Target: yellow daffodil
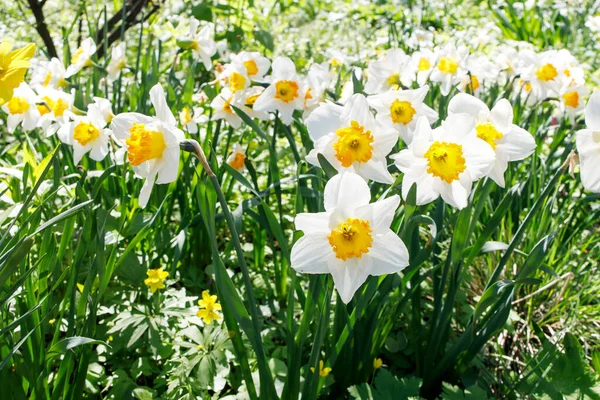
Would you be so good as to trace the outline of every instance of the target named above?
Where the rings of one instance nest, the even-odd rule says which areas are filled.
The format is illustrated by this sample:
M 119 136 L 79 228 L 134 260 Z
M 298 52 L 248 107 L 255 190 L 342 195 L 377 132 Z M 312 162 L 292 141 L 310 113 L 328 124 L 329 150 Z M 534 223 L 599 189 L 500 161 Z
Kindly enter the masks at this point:
M 147 271 L 148 278 L 144 280 L 144 284 L 148 286 L 153 294 L 157 289 L 161 289 L 165 288 L 164 281 L 169 275 L 169 273 L 163 270 L 163 267 L 158 269 L 151 269 Z
M 206 290 L 202 292 L 202 299 L 198 300 L 198 304 L 201 309 L 197 312 L 197 316 L 203 320 L 207 324 L 211 324 L 213 320 L 221 319 L 221 316 L 215 311 L 219 311 L 222 309 L 221 305 L 216 301 L 218 300 L 216 295 L 210 295 L 210 291 Z
M 380 358 L 375 358 L 373 362 L 373 368 L 376 370 L 382 367 L 383 363 L 382 359 Z
M 7 102 L 12 98 L 13 92 L 24 80 L 25 73 L 30 64 L 28 60 L 35 54 L 35 44 L 28 44 L 27 46 L 11 51 L 12 45 L 10 41 L 4 40 L 0 43 L 0 106 Z
M 324 378 L 328 376 L 330 373 L 332 369 L 333 368 L 328 367 L 324 367 L 324 361 L 322 360 L 320 360 L 319 365 L 319 376 Z M 315 368 L 311 366 L 310 370 L 314 373 L 315 372 Z

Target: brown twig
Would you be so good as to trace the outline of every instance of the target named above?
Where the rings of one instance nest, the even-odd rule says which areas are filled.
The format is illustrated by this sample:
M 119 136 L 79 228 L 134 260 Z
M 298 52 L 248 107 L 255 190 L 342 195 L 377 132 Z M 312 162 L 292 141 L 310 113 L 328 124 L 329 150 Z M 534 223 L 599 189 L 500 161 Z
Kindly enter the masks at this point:
M 36 21 L 36 30 L 42 39 L 46 47 L 48 55 L 51 57 L 58 57 L 56 49 L 47 26 L 45 22 L 45 17 L 43 13 L 43 6 L 45 5 L 45 1 L 41 2 L 37 0 L 27 0 L 27 1 Z

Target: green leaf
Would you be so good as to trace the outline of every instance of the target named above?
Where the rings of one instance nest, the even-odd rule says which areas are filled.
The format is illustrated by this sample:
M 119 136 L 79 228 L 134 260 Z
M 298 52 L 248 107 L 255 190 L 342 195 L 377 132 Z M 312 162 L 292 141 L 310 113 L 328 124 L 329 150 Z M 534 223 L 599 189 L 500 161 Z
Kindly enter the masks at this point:
M 213 20 L 213 15 L 211 7 L 208 2 L 204 2 L 192 6 L 192 14 L 197 20 L 201 21 L 205 21 L 212 22 Z
M 47 360 L 51 359 L 59 355 L 64 354 L 69 350 L 82 345 L 101 344 L 108 346 L 105 342 L 98 340 L 93 339 L 79 336 L 72 336 L 74 337 L 65 338 L 56 343 L 51 347 L 46 356 Z
M 330 179 L 338 173 L 336 169 L 332 166 L 322 154 L 318 153 L 317 155 L 319 163 L 325 172 L 328 178 Z
M 416 377 L 411 377 L 397 378 L 385 369 L 379 370 L 372 386 L 368 386 L 367 384 L 363 384 L 349 388 L 349 392 L 355 399 L 366 400 L 405 400 L 420 399 L 420 392 L 421 380 Z
M 458 387 L 444 382 L 443 384 L 443 392 L 440 399 L 447 400 L 484 400 L 489 398 L 485 390 L 477 386 L 472 386 L 463 390 Z
M 266 48 L 272 52 L 274 51 L 274 41 L 272 35 L 268 32 L 264 30 L 255 30 L 253 33 L 256 40 L 260 43 Z

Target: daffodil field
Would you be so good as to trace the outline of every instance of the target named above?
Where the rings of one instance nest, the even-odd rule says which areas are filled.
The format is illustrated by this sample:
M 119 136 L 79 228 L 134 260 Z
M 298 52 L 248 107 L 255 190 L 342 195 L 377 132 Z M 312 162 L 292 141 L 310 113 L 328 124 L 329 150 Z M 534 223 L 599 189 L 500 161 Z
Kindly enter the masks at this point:
M 80 0 L 9 0 L 0 7 L 0 399 L 303 399 L 450 399 L 600 399 L 600 89 L 600 2 L 584 0 L 501 1 L 203 0 L 115 0 L 109 3 Z

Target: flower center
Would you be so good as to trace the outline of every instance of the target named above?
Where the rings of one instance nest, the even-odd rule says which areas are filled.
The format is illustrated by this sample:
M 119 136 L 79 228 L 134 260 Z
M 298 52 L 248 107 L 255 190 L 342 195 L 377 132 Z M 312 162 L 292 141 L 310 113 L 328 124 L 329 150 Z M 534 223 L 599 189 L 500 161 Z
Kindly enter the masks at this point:
M 89 123 L 84 122 L 80 122 L 74 129 L 74 139 L 78 141 L 82 146 L 86 146 L 89 143 L 96 140 L 100 134 L 100 130 L 93 125 Z
M 60 98 L 56 101 L 53 100 L 47 96 L 45 96 L 41 99 L 46 103 L 41 105 L 37 105 L 38 110 L 39 110 L 41 115 L 44 115 L 52 111 L 54 112 L 55 117 L 59 117 L 63 116 L 64 112 L 69 108 L 69 104 L 67 102 Z
M 485 141 L 495 150 L 498 140 L 502 139 L 503 134 L 497 130 L 493 124 L 488 122 L 484 123 L 479 123 L 476 127 L 476 131 L 477 137 Z
M 356 121 L 351 121 L 351 125 L 350 127 L 338 129 L 336 132 L 338 139 L 333 146 L 336 153 L 336 157 L 345 168 L 349 167 L 355 162 L 359 162 L 363 163 L 369 161 L 372 156 L 373 148 L 372 144 L 374 139 L 370 131 L 365 131 L 365 128 Z
M 400 83 L 400 75 L 399 73 L 395 73 L 395 74 L 390 75 L 387 80 L 387 82 L 390 86 L 399 87 Z
M 11 114 L 22 114 L 29 110 L 29 105 L 26 98 L 22 97 L 14 97 L 8 102 L 7 106 L 10 113 Z
M 372 244 L 372 230 L 369 221 L 353 218 L 348 218 L 345 222 L 341 223 L 337 228 L 333 229 L 328 237 L 329 242 L 336 255 L 336 257 L 345 261 L 349 258 L 357 257 L 361 258 L 363 254 L 367 254 Z
M 457 61 L 452 58 L 446 57 L 442 57 L 439 61 L 438 68 L 442 73 L 446 73 L 451 74 L 456 73 L 458 66 L 458 65 Z
M 304 107 L 307 107 L 307 101 L 311 99 L 313 99 L 313 97 L 311 93 L 312 89 L 310 88 L 308 88 L 305 94 L 304 105 Z
M 241 74 L 237 72 L 232 72 L 232 73 L 229 78 L 229 85 L 230 89 L 234 94 L 236 91 L 243 90 L 246 82 L 246 78 Z
M 144 162 L 154 159 L 161 158 L 166 146 L 162 133 L 146 129 L 144 124 L 134 123 L 130 129 L 130 137 L 126 140 L 128 156 L 128 159 L 133 166 L 137 166 Z
M 258 72 L 258 68 L 256 62 L 253 60 L 248 60 L 243 63 L 249 76 L 252 76 L 257 74 Z
M 50 72 L 48 72 L 45 78 L 43 85 L 45 87 L 47 87 L 51 81 L 52 77 L 52 73 Z
M 466 162 L 463 156 L 462 146 L 454 143 L 443 142 L 435 141 L 424 155 L 424 157 L 428 159 L 428 168 L 427 172 L 444 180 L 447 184 L 459 179 L 459 175 L 466 169 Z
M 294 100 L 298 97 L 299 86 L 296 82 L 287 80 L 281 80 L 276 83 L 276 93 L 274 97 L 283 101 L 287 103 Z
M 224 111 L 231 114 L 233 113 L 231 106 L 232 97 L 230 97 L 224 102 L 223 107 L 223 111 Z
M 564 100 L 565 105 L 573 108 L 577 108 L 579 104 L 579 96 L 578 92 L 574 91 L 575 92 L 569 92 L 562 95 L 562 97 Z
M 418 70 L 421 71 L 426 71 L 430 69 L 431 68 L 431 64 L 429 60 L 427 58 L 423 57 L 421 58 L 420 59 L 418 65 Z
M 184 107 L 180 113 L 180 118 L 182 125 L 186 125 L 192 122 L 192 118 L 191 113 L 189 107 Z
M 241 170 L 244 166 L 245 158 L 246 158 L 244 153 L 238 152 L 237 152 L 234 157 L 230 162 L 229 160 L 229 165 L 236 170 Z
M 247 97 L 245 103 L 247 105 L 253 105 L 256 101 L 260 95 L 261 94 L 256 94 Z
M 193 40 L 190 45 L 190 48 L 197 51 L 201 48 L 200 47 L 199 43 L 195 40 Z
M 480 89 L 480 83 L 476 75 L 472 75 L 469 83 L 468 86 L 471 92 L 475 92 L 479 87 Z
M 411 102 L 405 101 L 395 100 L 390 107 L 390 112 L 393 123 L 401 123 L 404 125 L 406 125 L 413 120 L 414 115 L 416 114 L 416 110 L 412 106 Z
M 552 64 L 549 63 L 537 69 L 536 74 L 536 75 L 539 80 L 546 81 L 550 81 L 557 77 L 558 73 L 556 69 Z
M 75 54 L 71 59 L 71 64 L 75 64 L 78 63 L 79 59 L 80 59 L 84 52 L 83 48 L 81 47 L 79 47 Z

